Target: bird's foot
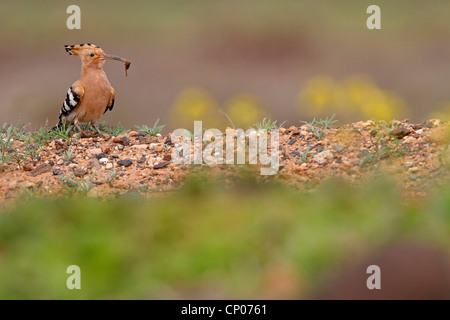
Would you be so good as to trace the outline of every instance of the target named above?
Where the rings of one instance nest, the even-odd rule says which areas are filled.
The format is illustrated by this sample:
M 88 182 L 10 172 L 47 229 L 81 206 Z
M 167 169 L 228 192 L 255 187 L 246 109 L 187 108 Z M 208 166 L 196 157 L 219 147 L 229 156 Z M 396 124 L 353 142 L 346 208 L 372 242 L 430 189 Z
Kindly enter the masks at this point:
M 80 138 L 89 138 L 96 137 L 96 134 L 90 131 L 80 131 Z

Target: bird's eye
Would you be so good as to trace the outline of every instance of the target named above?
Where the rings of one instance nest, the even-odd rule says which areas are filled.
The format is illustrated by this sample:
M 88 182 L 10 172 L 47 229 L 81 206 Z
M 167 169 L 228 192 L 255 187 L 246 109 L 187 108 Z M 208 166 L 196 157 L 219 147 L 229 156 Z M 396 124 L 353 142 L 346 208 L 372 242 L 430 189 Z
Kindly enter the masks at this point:
M 91 52 L 90 57 L 94 57 L 94 54 L 92 53 Z

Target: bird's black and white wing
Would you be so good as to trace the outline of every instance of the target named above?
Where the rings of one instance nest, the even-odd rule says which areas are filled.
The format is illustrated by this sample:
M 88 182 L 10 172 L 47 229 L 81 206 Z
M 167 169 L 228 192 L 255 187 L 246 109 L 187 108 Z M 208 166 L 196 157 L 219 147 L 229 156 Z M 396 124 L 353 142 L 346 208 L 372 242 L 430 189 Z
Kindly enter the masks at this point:
M 66 97 L 61 107 L 59 117 L 59 123 L 53 128 L 59 127 L 62 123 L 63 120 L 70 120 L 70 115 L 79 105 L 83 97 L 84 89 L 77 81 L 69 88 L 67 92 Z
M 114 106 L 115 100 L 115 91 L 111 86 L 111 94 L 110 101 L 106 108 L 104 112 L 105 114 L 108 111 L 112 111 Z

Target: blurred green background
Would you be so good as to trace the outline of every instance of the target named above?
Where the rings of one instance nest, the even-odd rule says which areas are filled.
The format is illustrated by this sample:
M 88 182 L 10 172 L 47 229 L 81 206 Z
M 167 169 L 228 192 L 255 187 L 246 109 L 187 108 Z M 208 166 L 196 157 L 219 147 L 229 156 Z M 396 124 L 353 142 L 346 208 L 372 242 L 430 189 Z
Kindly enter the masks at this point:
M 441 0 L 423 1 L 416 0 L 376 1 L 381 8 L 382 29 L 371 31 L 366 28 L 366 9 L 374 1 L 295 1 L 291 0 L 209 1 L 204 0 L 134 1 L 78 1 L 81 11 L 81 30 L 68 30 L 66 8 L 73 3 L 69 1 L 2 1 L 0 6 L 0 97 L 1 122 L 28 123 L 36 127 L 55 122 L 67 88 L 79 77 L 80 60 L 65 54 L 63 44 L 92 42 L 100 46 L 107 52 L 124 57 L 132 61 L 128 78 L 124 77 L 123 66 L 110 62 L 104 67 L 117 93 L 116 108 L 103 119 L 112 124 L 120 122 L 127 128 L 144 123 L 151 124 L 159 117 L 167 130 L 192 125 L 193 120 L 205 120 L 209 126 L 223 127 L 230 124 L 219 109 L 228 114 L 237 125 L 246 126 L 261 120 L 265 115 L 292 124 L 315 116 L 337 114 L 338 120 L 347 121 L 380 118 L 387 120 L 407 117 L 418 123 L 440 111 L 439 117 L 447 116 L 450 110 L 448 85 L 450 45 L 450 2 Z
M 338 180 L 331 181 L 317 189 L 301 194 L 276 183 L 257 183 L 246 177 L 225 188 L 223 177 L 206 173 L 191 176 L 181 192 L 143 200 L 136 191 L 107 202 L 78 196 L 71 199 L 29 199 L 4 210 L 0 216 L 0 299 L 7 299 L 250 299 L 298 299 L 324 296 L 337 289 L 338 293 L 330 297 L 377 298 L 449 298 L 450 279 L 449 274 L 450 199 L 448 191 L 422 202 L 405 202 L 400 190 L 381 178 L 372 180 L 363 187 L 352 187 Z M 366 268 L 374 263 L 382 269 L 382 290 L 373 293 L 365 287 L 367 277 Z M 68 290 L 66 268 L 77 264 L 81 269 L 81 290 Z M 388 250 L 399 242 L 407 243 L 408 250 L 397 248 L 392 256 L 377 256 L 377 252 Z M 335 284 L 333 278 L 344 278 L 349 269 L 351 277 L 342 284 Z M 424 249 L 426 253 L 425 258 L 420 254 Z

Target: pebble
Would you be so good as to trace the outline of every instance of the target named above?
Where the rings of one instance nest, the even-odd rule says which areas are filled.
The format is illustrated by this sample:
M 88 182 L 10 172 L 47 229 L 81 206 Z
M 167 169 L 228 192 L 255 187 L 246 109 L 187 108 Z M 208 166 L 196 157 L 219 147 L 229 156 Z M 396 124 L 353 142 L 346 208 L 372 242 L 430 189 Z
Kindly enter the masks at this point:
M 400 127 L 395 129 L 394 129 L 389 132 L 389 135 L 393 136 L 399 139 L 401 139 L 406 136 L 410 134 L 411 132 L 412 131 L 404 127 Z
M 56 170 L 53 170 L 53 175 L 59 175 L 63 174 L 63 171 L 58 169 L 54 169 Z
M 411 167 L 413 163 L 411 161 L 407 161 L 403 164 L 407 167 Z
M 17 188 L 18 186 L 18 185 L 17 181 L 10 181 L 12 182 L 8 183 L 7 189 L 9 190 L 13 190 Z
M 143 150 L 148 148 L 148 145 L 144 144 L 140 144 L 138 145 L 133 145 L 132 148 L 135 149 L 141 149 Z
M 288 142 L 288 145 L 293 145 L 297 140 L 293 138 Z
M 102 149 L 100 148 L 94 148 L 90 149 L 88 153 L 92 156 L 96 156 L 102 153 Z
M 50 172 L 52 168 L 51 165 L 45 163 L 38 166 L 33 170 L 29 172 L 29 175 L 34 177 L 40 175 L 44 173 Z
M 375 126 L 375 124 L 373 120 L 369 120 L 363 123 L 362 124 L 363 127 L 365 128 L 371 126 Z
M 105 164 L 109 162 L 108 158 L 104 157 L 105 158 L 102 158 L 98 160 L 101 164 Z
M 159 169 L 164 167 L 171 163 L 170 161 L 165 161 L 167 162 L 162 162 L 158 163 L 153 166 L 154 169 Z
M 118 143 L 122 145 L 123 146 L 125 145 L 129 145 L 130 140 L 129 139 L 127 135 L 125 133 L 124 135 L 120 135 L 114 138 L 113 141 L 114 143 Z
M 87 170 L 80 168 L 78 168 L 73 171 L 75 176 L 78 177 L 82 177 L 87 174 Z
M 108 158 L 108 156 L 107 155 L 103 153 L 98 153 L 100 154 L 96 155 L 96 159 L 100 160 L 100 159 L 104 158 Z
M 113 164 L 109 162 L 109 163 L 106 164 L 105 168 L 108 169 L 112 169 L 113 168 Z
M 319 153 L 313 157 L 314 161 L 315 161 L 319 164 L 321 164 L 321 165 L 326 163 L 330 160 L 334 158 L 333 154 L 330 150 L 326 150 Z
M 136 162 L 140 163 L 144 163 L 146 161 L 146 157 L 144 155 Z
M 408 171 L 414 173 L 418 172 L 419 170 L 419 168 L 417 167 L 412 167 L 411 169 L 410 167 Z
M 70 180 L 66 180 L 66 184 L 70 187 L 75 187 L 78 185 L 76 183 Z
M 344 146 L 343 146 L 339 144 L 335 144 L 337 145 L 334 145 L 333 149 L 338 152 L 340 152 L 344 150 Z
M 96 170 L 100 170 L 101 168 L 101 166 L 99 160 L 96 158 L 95 157 L 92 161 L 92 165 Z
M 412 174 L 414 175 L 410 175 L 409 178 L 410 180 L 415 181 L 420 177 L 416 174 Z
M 130 159 L 124 159 L 126 160 L 121 160 L 116 163 L 120 165 L 126 167 L 127 167 L 131 166 L 132 162 Z

